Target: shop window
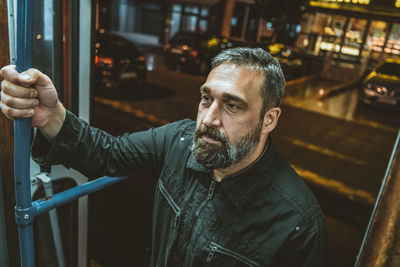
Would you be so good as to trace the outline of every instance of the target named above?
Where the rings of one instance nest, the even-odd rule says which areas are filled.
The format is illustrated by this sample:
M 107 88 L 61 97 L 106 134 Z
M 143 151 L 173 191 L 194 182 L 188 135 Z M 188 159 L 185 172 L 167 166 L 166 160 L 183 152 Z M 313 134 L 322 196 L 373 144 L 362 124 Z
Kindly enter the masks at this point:
M 366 29 L 367 24 L 367 20 L 363 19 L 351 18 L 349 21 L 348 26 L 346 30 L 345 37 L 343 45 L 341 49 L 341 56 L 354 56 L 358 57 L 360 54 L 362 47 L 364 33 Z
M 390 55 L 390 54 L 398 56 L 400 56 L 400 24 L 396 23 L 394 23 L 385 48 L 384 51 L 386 53 Z
M 367 37 L 366 43 L 364 47 L 363 56 L 365 58 L 369 58 L 370 64 L 374 65 L 379 62 L 381 57 L 384 50 L 384 46 L 385 42 L 387 29 L 388 25 L 385 21 L 372 21 L 368 32 Z
M 347 18 L 343 16 L 322 14 L 323 13 L 317 13 L 313 21 L 311 21 L 312 25 L 308 28 L 312 29 L 309 38 L 311 40 L 307 40 L 307 44 L 311 43 L 310 49 L 313 49 L 314 53 L 319 55 L 323 55 L 327 52 L 339 53 L 340 47 L 341 38 L 343 34 L 344 30 L 344 26 Z

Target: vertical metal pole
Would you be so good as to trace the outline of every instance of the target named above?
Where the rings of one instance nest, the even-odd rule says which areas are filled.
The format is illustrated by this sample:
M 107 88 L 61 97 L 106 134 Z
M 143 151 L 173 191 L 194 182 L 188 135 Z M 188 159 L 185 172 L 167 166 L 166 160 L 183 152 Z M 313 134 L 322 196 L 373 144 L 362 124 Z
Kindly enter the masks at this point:
M 16 220 L 18 224 L 21 267 L 33 267 L 35 261 L 34 257 L 33 230 L 29 211 L 32 205 L 30 181 L 30 147 L 31 119 L 18 119 L 14 121 L 14 165 L 15 181 L 16 203 Z M 17 3 L 17 30 L 16 65 L 17 71 L 21 72 L 26 70 L 32 66 L 32 10 L 33 0 L 19 0 Z M 26 221 L 25 224 L 20 222 Z

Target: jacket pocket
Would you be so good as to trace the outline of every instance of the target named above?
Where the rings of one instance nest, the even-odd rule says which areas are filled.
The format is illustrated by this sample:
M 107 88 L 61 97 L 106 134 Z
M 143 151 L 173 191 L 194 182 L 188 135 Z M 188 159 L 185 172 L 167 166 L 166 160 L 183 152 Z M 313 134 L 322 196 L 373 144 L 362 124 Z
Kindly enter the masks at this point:
M 158 186 L 160 191 L 166 200 L 173 210 L 175 214 L 174 227 L 177 225 L 179 218 L 182 212 L 182 210 L 174 200 L 170 193 L 168 192 L 163 183 L 161 179 L 159 179 L 159 181 Z
M 212 262 L 215 256 L 215 254 L 220 254 L 233 258 L 238 261 L 248 266 L 254 267 L 255 266 L 260 266 L 258 263 L 247 257 L 241 254 L 226 248 L 212 241 L 209 246 L 209 253 L 206 260 L 208 263 Z

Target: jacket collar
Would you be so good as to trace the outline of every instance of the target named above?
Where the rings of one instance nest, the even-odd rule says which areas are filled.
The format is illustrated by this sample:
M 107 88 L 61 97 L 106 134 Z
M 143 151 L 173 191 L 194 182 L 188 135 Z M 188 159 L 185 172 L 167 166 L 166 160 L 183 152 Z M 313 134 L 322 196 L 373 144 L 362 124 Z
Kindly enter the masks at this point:
M 278 156 L 272 144 L 271 136 L 269 138 L 263 152 L 258 159 L 249 166 L 241 171 L 225 178 L 220 183 L 222 190 L 236 208 L 242 211 L 244 211 L 248 205 L 255 201 L 262 192 L 264 192 L 273 178 L 274 163 Z M 196 171 L 201 172 L 212 173 L 212 169 L 207 168 L 201 164 L 197 162 L 192 153 L 187 163 L 187 167 Z

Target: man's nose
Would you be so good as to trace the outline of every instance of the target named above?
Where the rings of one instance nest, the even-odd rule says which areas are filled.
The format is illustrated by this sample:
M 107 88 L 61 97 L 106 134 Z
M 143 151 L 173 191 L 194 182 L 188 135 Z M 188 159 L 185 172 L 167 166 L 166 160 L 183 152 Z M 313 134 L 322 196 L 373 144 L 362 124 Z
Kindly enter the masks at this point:
M 211 106 L 207 109 L 206 113 L 203 119 L 203 123 L 208 126 L 218 127 L 221 125 L 220 114 L 220 110 L 216 101 L 214 101 Z

